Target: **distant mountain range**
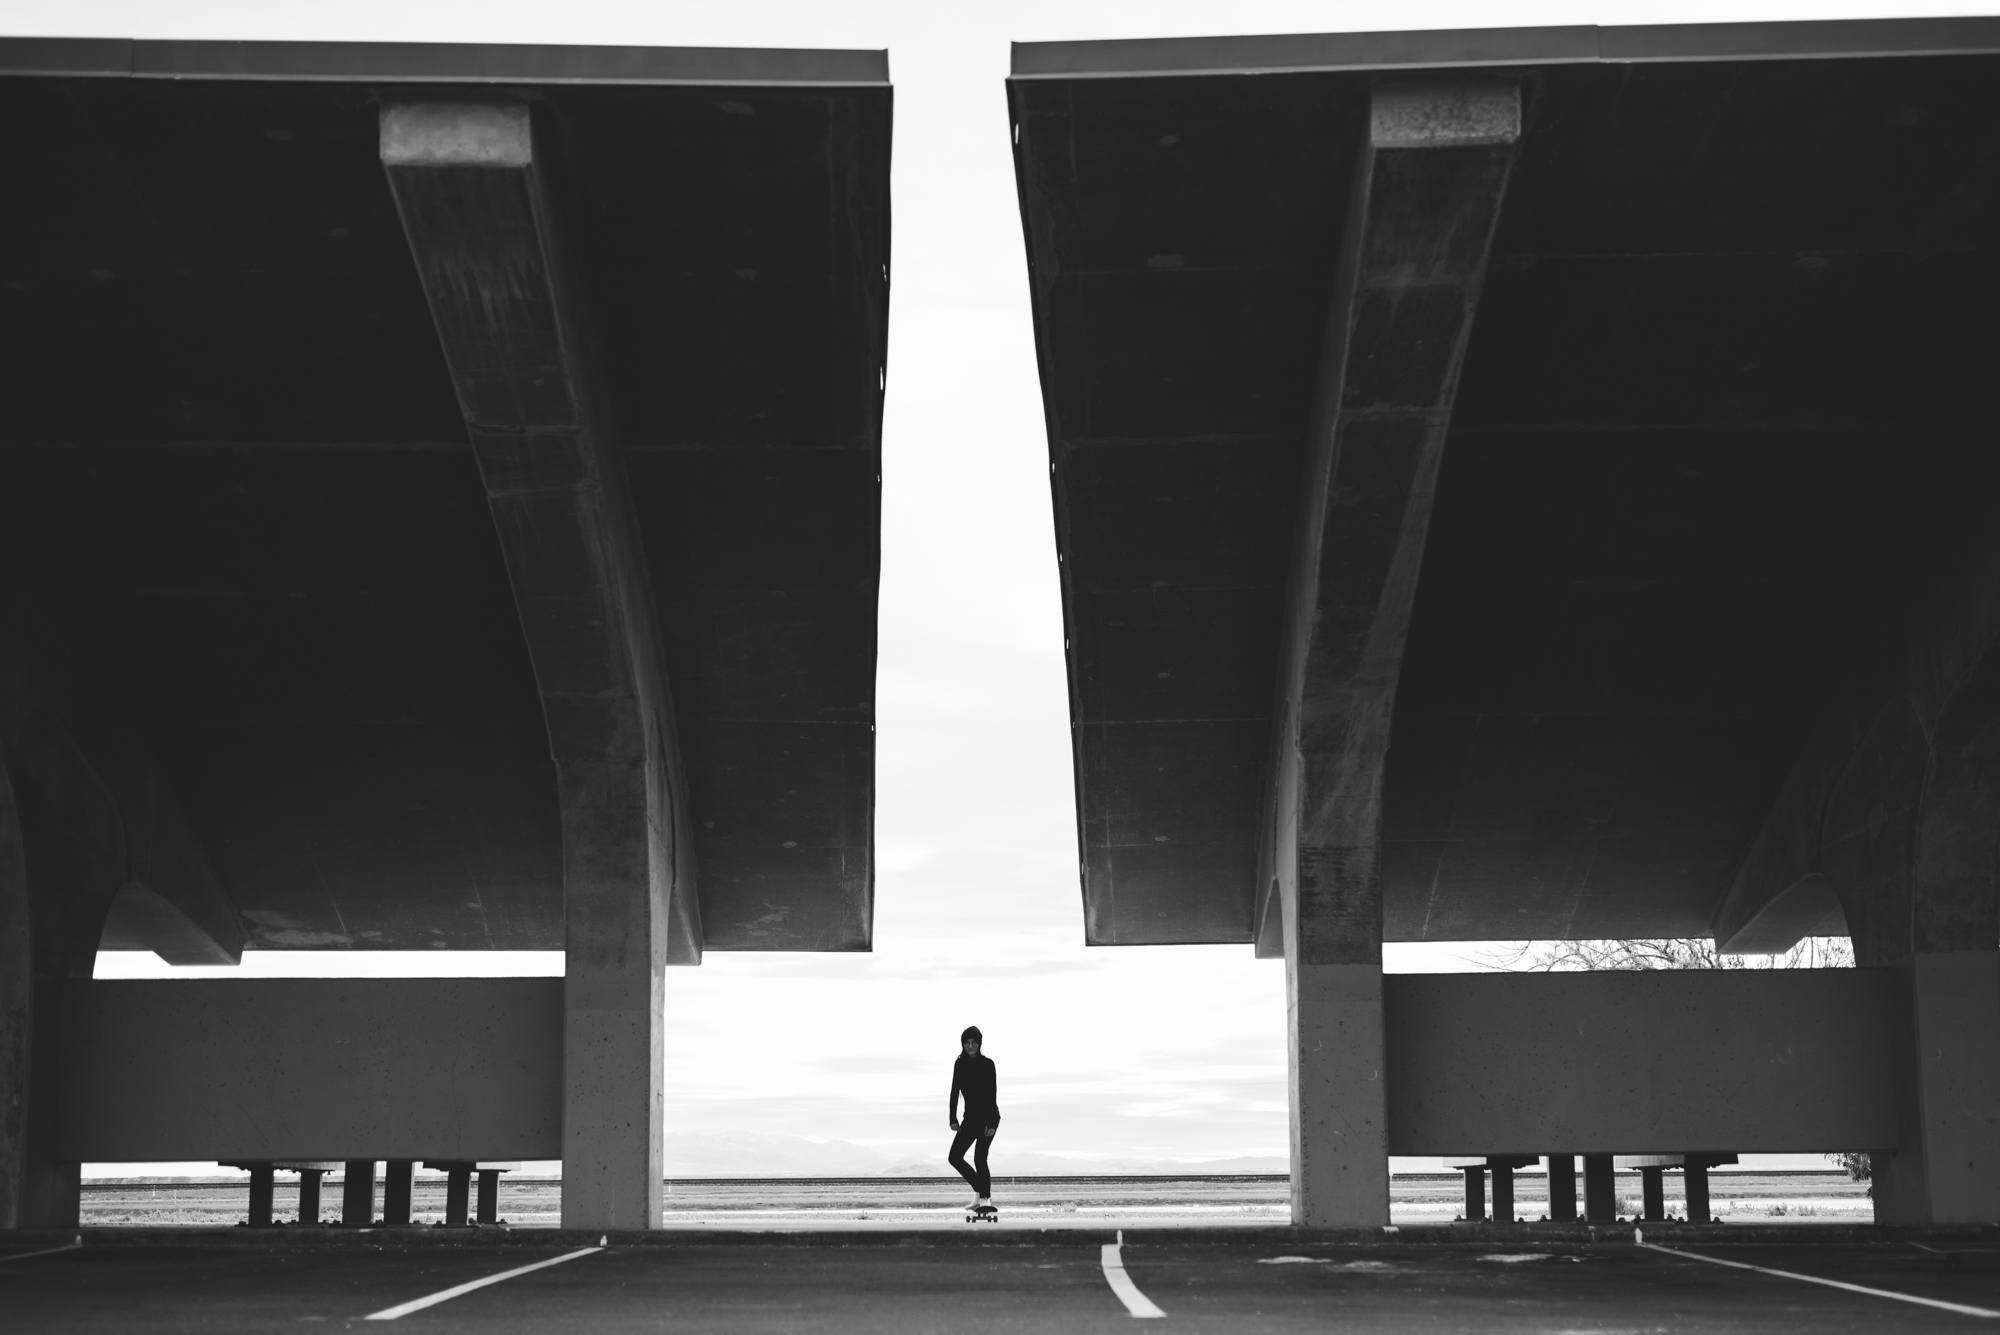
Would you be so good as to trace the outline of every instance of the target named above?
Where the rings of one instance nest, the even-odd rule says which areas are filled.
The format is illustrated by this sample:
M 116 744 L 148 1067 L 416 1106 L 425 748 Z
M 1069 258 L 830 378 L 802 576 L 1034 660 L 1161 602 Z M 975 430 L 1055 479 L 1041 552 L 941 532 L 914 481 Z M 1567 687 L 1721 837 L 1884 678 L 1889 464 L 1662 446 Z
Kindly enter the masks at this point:
M 665 1139 L 665 1175 L 669 1177 L 782 1177 L 951 1176 L 942 1145 L 934 1156 L 906 1156 L 894 1159 L 878 1150 L 845 1141 L 818 1142 L 801 1137 L 744 1133 L 669 1132 Z M 1199 1161 L 1112 1159 L 1027 1152 L 995 1155 L 991 1166 L 999 1176 L 1134 1175 L 1282 1173 L 1289 1169 L 1284 1156 L 1249 1156 Z

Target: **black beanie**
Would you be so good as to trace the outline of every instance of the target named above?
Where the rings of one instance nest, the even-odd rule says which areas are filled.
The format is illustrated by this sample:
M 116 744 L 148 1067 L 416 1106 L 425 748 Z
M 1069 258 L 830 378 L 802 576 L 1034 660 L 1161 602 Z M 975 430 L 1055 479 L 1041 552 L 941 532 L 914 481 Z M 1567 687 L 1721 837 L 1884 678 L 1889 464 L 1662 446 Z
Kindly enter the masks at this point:
M 967 1040 L 980 1040 L 983 1044 L 983 1035 L 977 1026 L 969 1026 L 961 1033 L 961 1043 Z

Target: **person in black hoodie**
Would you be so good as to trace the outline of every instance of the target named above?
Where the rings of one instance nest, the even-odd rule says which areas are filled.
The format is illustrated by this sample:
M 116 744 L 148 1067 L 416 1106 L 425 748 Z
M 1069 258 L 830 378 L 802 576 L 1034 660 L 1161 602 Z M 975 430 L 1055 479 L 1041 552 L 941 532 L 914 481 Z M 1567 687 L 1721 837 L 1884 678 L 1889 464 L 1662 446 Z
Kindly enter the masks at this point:
M 962 1052 L 955 1062 L 948 1104 L 948 1121 L 956 1135 L 947 1160 L 975 1190 L 977 1198 L 973 1208 L 978 1212 L 992 1211 L 988 1151 L 1001 1119 L 997 1104 L 997 1074 L 994 1062 L 980 1053 L 984 1037 L 975 1025 L 964 1030 L 961 1036 Z M 965 1151 L 977 1143 L 973 1163 L 967 1164 Z M 962 1095 L 964 1102 L 964 1116 L 961 1122 L 958 1105 Z

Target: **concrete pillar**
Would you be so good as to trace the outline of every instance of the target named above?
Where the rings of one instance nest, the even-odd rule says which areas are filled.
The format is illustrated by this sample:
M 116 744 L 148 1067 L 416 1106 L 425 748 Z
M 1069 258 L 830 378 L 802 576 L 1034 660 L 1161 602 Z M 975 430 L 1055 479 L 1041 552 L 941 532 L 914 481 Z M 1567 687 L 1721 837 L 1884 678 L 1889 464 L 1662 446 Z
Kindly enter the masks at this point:
M 382 1221 L 385 1226 L 408 1226 L 412 1221 L 414 1160 L 391 1160 L 384 1163 L 384 1176 Z
M 1888 1223 L 1967 1223 L 2000 1221 L 2000 951 L 1968 950 L 1911 955 L 1896 967 L 1907 1001 L 1905 1020 L 1909 1037 L 1902 1094 L 1903 1143 L 1893 1154 L 1874 1155 L 1873 1184 L 1877 1221 Z
M 1511 1163 L 1502 1162 L 1491 1165 L 1493 1208 L 1492 1212 L 1495 1222 L 1509 1224 L 1516 1222 L 1514 1199 L 1514 1187 L 1513 1170 Z
M 445 1224 L 452 1227 L 463 1227 L 469 1223 L 469 1189 L 472 1165 L 468 1163 L 451 1163 L 444 1166 L 447 1173 Z
M 141 882 L 152 902 L 189 923 L 186 945 L 211 963 L 232 963 L 243 939 L 233 911 L 199 844 L 167 792 L 167 784 L 130 729 L 118 726 L 116 702 L 87 692 L 88 674 L 80 671 L 34 604 L 0 580 L 0 1229 L 75 1227 L 80 1217 L 80 1165 L 56 1159 L 56 1090 L 63 997 L 69 981 L 90 979 L 110 911 L 122 892 Z M 211 930 L 229 942 L 226 947 L 205 934 Z
M 270 1163 L 255 1163 L 248 1165 L 250 1175 L 248 1203 L 246 1222 L 251 1227 L 270 1227 L 273 1223 L 273 1214 L 275 1179 L 275 1168 Z
M 0 1228 L 73 1228 L 80 1218 L 80 1164 L 60 1162 L 55 1155 L 57 1111 L 55 1100 L 62 997 L 67 979 L 89 978 L 106 914 L 128 870 L 123 823 L 115 798 L 51 707 L 39 706 L 9 719 L 23 702 L 9 695 L 0 702 L 0 756 Z M 20 669 L 13 657 L 33 635 L 0 600 L 0 689 L 12 685 L 5 669 Z
M 325 1169 L 309 1168 L 299 1168 L 298 1225 L 317 1225 L 320 1221 L 321 1197 L 321 1180 Z
M 1649 1166 L 1641 1168 L 1643 1218 L 1649 1222 L 1659 1222 L 1665 1220 L 1664 1191 L 1664 1167 Z
M 1715 920 L 1718 943 L 1763 950 L 1783 948 L 1802 930 L 1849 931 L 1858 966 L 1893 969 L 1899 976 L 1895 1018 L 1903 1040 L 1897 1145 L 1823 1147 L 1828 1150 L 1873 1151 L 1876 1219 L 1886 1223 L 2000 1223 L 2000 1013 L 2000 512 L 1982 505 L 1971 521 L 1927 535 L 1930 551 L 1869 644 L 1832 692 L 1748 851 Z M 1823 882 L 1836 890 L 1840 910 L 1809 929 L 1790 919 L 1790 901 Z M 1790 924 L 1771 936 L 1761 930 L 1771 919 Z
M 1606 1154 L 1587 1154 L 1583 1156 L 1584 1168 L 1586 1220 L 1592 1223 L 1612 1223 L 1617 1219 L 1617 1202 L 1615 1186 L 1615 1169 L 1613 1156 Z
M 349 1161 L 344 1163 L 341 1223 L 346 1225 L 368 1227 L 374 1223 L 375 1161 Z
M 1468 1222 L 1483 1221 L 1486 1217 L 1484 1183 L 1484 1167 L 1466 1167 L 1462 1170 L 1464 1175 L 1464 1219 Z
M 1576 1191 L 1574 1157 L 1570 1155 L 1547 1155 L 1548 1169 L 1549 1216 L 1552 1221 L 1573 1221 L 1576 1217 Z
M 1293 1220 L 1301 1226 L 1384 1225 L 1389 1221 L 1381 951 L 1381 788 L 1395 693 L 1456 388 L 1521 123 L 1518 84 L 1490 79 L 1476 81 L 1377 85 L 1349 193 L 1293 529 L 1280 652 L 1259 884 L 1275 883 L 1282 936 L 1287 975 Z
M 502 1170 L 481 1168 L 478 1172 L 477 1203 L 477 1222 L 483 1225 L 495 1225 L 498 1221 L 497 1204 Z
M 663 980 L 667 927 L 663 888 L 652 872 L 644 769 L 565 763 L 559 765 L 563 812 L 567 939 L 565 976 L 563 1226 L 567 1228 L 652 1228 L 659 1224 L 663 1187 Z
M 567 274 L 574 259 L 564 251 L 530 103 L 513 100 L 386 103 L 380 117 L 380 154 L 435 321 L 494 517 L 542 697 L 561 803 L 566 931 L 563 1225 L 589 1229 L 657 1227 L 661 1210 L 663 1110 L 662 969 L 669 963 L 699 963 L 701 932 L 685 787 L 657 615 L 624 462 Z
M 1287 958 L 1292 1124 L 1292 1197 L 1294 1221 L 1308 1227 L 1388 1223 L 1388 1182 L 1380 964 L 1296 963 Z
M 1708 1164 L 1690 1155 L 1684 1166 L 1684 1183 L 1686 1199 L 1686 1220 L 1691 1223 L 1711 1223 L 1709 1191 Z

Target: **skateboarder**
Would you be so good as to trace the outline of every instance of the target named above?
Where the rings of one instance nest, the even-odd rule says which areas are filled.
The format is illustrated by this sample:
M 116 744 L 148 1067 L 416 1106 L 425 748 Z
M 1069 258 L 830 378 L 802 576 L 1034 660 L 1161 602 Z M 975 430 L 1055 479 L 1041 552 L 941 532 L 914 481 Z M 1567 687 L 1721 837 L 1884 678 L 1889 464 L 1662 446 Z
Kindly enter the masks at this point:
M 991 1177 L 988 1168 L 988 1151 L 1001 1119 L 997 1106 L 997 1078 L 995 1064 L 981 1054 L 983 1036 L 976 1026 L 965 1028 L 961 1036 L 962 1052 L 955 1062 L 948 1106 L 949 1126 L 956 1133 L 947 1161 L 968 1181 L 978 1196 L 967 1218 L 998 1218 L 990 1198 Z M 968 1166 L 964 1151 L 977 1142 L 973 1163 Z M 964 1116 L 962 1124 L 958 1106 L 962 1094 L 964 1102 Z

